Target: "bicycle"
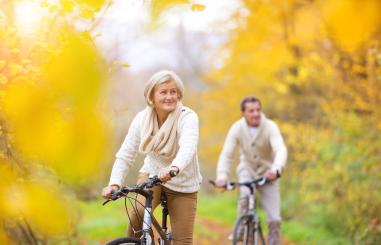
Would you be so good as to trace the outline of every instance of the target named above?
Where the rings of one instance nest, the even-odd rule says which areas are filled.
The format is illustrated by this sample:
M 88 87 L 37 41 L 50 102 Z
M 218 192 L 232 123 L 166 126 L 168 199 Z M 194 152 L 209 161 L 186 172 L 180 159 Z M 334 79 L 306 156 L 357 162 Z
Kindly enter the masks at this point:
M 146 198 L 144 206 L 143 226 L 142 231 L 143 235 L 139 238 L 131 237 L 123 237 L 110 241 L 105 245 L 131 245 L 135 244 L 142 245 L 151 245 L 155 244 L 153 235 L 150 234 L 152 230 L 151 225 L 155 228 L 159 235 L 158 241 L 159 245 L 172 245 L 172 233 L 168 231 L 167 222 L 168 212 L 167 203 L 167 199 L 164 192 L 161 193 L 160 202 L 162 209 L 162 222 L 161 226 L 153 215 L 152 210 L 153 191 L 149 190 L 156 185 L 162 184 L 162 181 L 156 175 L 147 179 L 144 183 L 136 185 L 123 187 L 116 191 L 113 191 L 111 199 L 107 200 L 102 204 L 105 205 L 110 201 L 114 201 L 122 197 L 125 197 L 125 206 L 127 197 L 136 201 L 138 199 L 127 196 L 130 193 L 135 193 L 138 195 L 142 195 Z M 170 171 L 170 176 L 173 177 L 177 176 L 177 171 Z M 140 205 L 144 205 L 143 204 L 139 202 Z
M 233 237 L 232 241 L 233 245 L 237 245 L 241 240 L 241 234 L 242 236 L 242 244 L 245 245 L 253 244 L 254 245 L 265 245 L 265 241 L 263 233 L 261 226 L 259 217 L 256 210 L 254 198 L 255 195 L 254 186 L 261 186 L 267 183 L 268 181 L 265 177 L 261 177 L 250 181 L 242 182 L 238 182 L 228 181 L 224 189 L 227 190 L 234 190 L 236 186 L 247 186 L 250 190 L 248 210 L 238 218 L 234 227 Z M 212 185 L 216 186 L 215 182 L 211 180 L 209 181 Z

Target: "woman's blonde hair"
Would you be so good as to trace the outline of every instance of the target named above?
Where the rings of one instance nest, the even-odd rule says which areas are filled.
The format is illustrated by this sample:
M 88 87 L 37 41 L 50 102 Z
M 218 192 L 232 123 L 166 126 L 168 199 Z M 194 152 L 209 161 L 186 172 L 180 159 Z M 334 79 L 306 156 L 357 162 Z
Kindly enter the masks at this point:
M 162 70 L 152 75 L 148 82 L 146 83 L 144 93 L 145 98 L 148 105 L 151 106 L 153 105 L 152 97 L 154 89 L 159 85 L 167 82 L 174 81 L 176 84 L 178 92 L 178 100 L 182 100 L 184 92 L 184 85 L 182 81 L 178 75 L 175 72 L 167 70 Z

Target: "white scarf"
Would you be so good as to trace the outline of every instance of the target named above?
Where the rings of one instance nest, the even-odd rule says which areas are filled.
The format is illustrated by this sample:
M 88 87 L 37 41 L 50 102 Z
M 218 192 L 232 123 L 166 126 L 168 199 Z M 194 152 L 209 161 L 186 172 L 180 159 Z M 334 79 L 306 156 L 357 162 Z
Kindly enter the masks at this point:
M 178 124 L 178 120 L 182 111 L 183 106 L 181 102 L 178 102 L 175 110 L 170 113 L 167 118 L 159 130 L 157 115 L 156 110 L 152 107 L 147 105 L 145 116 L 141 130 L 139 151 L 146 154 L 152 151 L 160 155 L 163 159 L 168 160 L 172 158 L 176 155 L 177 151 L 178 134 L 177 131 Z

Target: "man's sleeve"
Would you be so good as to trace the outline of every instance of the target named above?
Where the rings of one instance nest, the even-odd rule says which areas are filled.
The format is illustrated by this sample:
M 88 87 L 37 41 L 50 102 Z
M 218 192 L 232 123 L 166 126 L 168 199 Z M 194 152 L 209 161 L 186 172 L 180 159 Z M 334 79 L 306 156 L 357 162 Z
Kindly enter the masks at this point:
M 274 155 L 274 159 L 273 164 L 271 169 L 279 172 L 279 175 L 281 173 L 286 164 L 287 158 L 287 149 L 284 142 L 283 138 L 277 125 L 275 123 L 271 126 L 270 135 L 270 142 Z
M 237 129 L 236 125 L 233 125 L 229 130 L 228 134 L 227 136 L 221 153 L 219 159 L 217 166 L 217 180 L 224 179 L 226 180 L 229 176 L 230 168 L 234 160 L 234 154 L 236 149 L 238 145 Z

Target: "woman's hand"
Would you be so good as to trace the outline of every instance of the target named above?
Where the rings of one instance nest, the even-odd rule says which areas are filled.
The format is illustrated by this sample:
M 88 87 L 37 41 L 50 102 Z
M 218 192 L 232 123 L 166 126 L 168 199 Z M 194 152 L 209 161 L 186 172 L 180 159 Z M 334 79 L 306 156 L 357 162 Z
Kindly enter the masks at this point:
M 171 180 L 172 177 L 170 175 L 170 171 L 176 171 L 178 174 L 179 170 L 177 167 L 173 166 L 171 167 L 164 168 L 160 170 L 158 175 L 159 179 L 163 182 L 167 182 L 167 181 Z
M 112 185 L 108 186 L 105 186 L 107 187 L 103 188 L 102 193 L 103 198 L 107 199 L 111 199 L 113 189 L 114 190 L 118 190 L 119 188 L 119 186 L 117 185 Z

